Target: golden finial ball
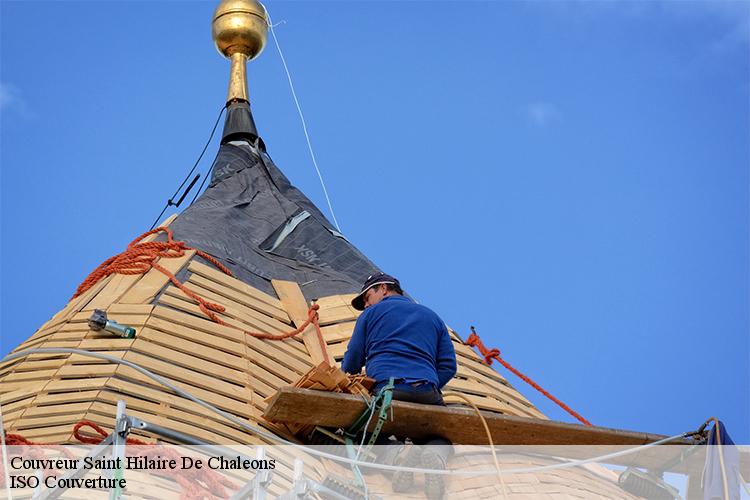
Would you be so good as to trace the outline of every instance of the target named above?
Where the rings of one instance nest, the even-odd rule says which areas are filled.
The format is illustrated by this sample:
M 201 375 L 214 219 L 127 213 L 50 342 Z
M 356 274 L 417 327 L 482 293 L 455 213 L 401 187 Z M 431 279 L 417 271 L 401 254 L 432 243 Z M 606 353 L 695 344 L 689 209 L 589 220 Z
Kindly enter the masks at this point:
M 260 2 L 252 0 L 223 0 L 215 11 L 212 24 L 212 35 L 216 46 L 220 53 L 226 57 L 231 57 L 235 52 L 245 54 L 249 60 L 255 58 L 263 49 L 266 41 L 268 25 L 265 8 Z

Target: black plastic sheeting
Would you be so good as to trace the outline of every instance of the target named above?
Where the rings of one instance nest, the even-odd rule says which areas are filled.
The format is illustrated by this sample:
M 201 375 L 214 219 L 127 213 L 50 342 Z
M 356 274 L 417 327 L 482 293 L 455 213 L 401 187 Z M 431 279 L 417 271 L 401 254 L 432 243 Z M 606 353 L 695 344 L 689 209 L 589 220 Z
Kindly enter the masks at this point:
M 379 270 L 371 261 L 341 235 L 306 196 L 294 187 L 268 156 L 257 133 L 247 103 L 229 106 L 222 143 L 214 163 L 211 181 L 205 192 L 171 224 L 175 238 L 216 257 L 232 271 L 235 277 L 271 295 L 276 295 L 269 280 L 278 279 L 298 282 L 307 300 L 338 294 L 358 292 L 365 279 Z

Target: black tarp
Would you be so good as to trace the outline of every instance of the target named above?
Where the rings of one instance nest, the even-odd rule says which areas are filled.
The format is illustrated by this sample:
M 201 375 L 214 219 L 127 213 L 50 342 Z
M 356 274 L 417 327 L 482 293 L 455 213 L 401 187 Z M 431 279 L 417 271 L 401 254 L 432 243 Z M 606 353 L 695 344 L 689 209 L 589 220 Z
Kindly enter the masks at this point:
M 271 295 L 276 295 L 269 280 L 278 279 L 298 282 L 307 300 L 331 295 L 356 292 L 367 277 L 378 270 L 374 264 L 336 230 L 315 205 L 300 191 L 294 187 L 269 157 L 257 133 L 247 103 L 240 103 L 229 106 L 221 147 L 214 162 L 211 180 L 205 192 L 171 224 L 176 238 L 217 258 L 230 269 L 237 278 Z

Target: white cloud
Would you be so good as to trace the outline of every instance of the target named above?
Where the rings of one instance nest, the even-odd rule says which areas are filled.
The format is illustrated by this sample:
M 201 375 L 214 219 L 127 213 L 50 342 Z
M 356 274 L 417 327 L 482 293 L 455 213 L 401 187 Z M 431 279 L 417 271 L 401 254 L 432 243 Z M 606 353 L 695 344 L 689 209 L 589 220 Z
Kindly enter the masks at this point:
M 551 103 L 542 101 L 538 101 L 529 104 L 526 106 L 525 113 L 528 121 L 533 125 L 542 128 L 546 128 L 562 121 L 563 115 L 559 108 L 555 105 Z
M 21 91 L 15 86 L 6 82 L 0 82 L 0 112 L 6 113 L 11 110 L 15 111 L 23 117 L 30 117 L 30 112 L 26 102 L 22 95 Z

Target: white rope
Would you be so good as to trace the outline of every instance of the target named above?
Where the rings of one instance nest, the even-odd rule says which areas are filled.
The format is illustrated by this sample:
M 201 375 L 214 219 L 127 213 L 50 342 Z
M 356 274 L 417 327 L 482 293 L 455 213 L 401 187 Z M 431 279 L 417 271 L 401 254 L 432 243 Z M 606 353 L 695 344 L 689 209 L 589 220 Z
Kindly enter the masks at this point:
M 285 71 L 294 101 L 298 111 L 310 155 L 321 184 L 331 216 L 338 232 L 342 232 L 336 218 L 328 192 L 322 175 L 318 165 L 316 159 L 311 143 L 306 123 L 294 86 L 291 75 L 275 32 L 274 27 L 279 25 L 273 25 L 268 9 L 264 6 L 268 22 L 267 23 L 279 55 Z
M 181 396 L 225 418 L 240 427 L 256 435 L 277 443 L 299 449 L 303 452 L 312 455 L 351 465 L 356 465 L 371 469 L 377 469 L 389 471 L 403 471 L 429 474 L 471 476 L 496 475 L 500 473 L 495 469 L 471 471 L 431 469 L 403 467 L 353 460 L 317 450 L 309 447 L 288 441 L 261 428 L 251 425 L 236 417 L 194 396 L 188 392 L 177 387 L 165 379 L 134 363 L 107 354 L 79 349 L 65 348 L 35 348 L 9 354 L 0 361 L 2 363 L 34 354 L 76 354 L 101 359 L 131 367 Z M 683 433 L 640 446 L 587 459 L 570 461 L 565 463 L 503 470 L 501 474 L 528 473 L 569 468 L 602 461 L 630 454 L 686 437 L 692 433 Z

